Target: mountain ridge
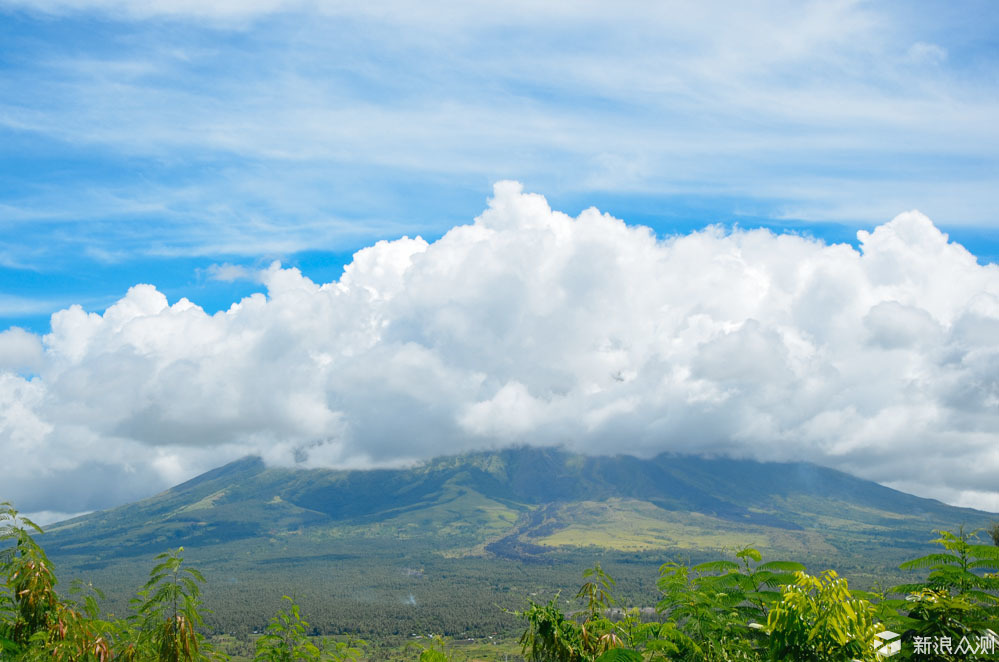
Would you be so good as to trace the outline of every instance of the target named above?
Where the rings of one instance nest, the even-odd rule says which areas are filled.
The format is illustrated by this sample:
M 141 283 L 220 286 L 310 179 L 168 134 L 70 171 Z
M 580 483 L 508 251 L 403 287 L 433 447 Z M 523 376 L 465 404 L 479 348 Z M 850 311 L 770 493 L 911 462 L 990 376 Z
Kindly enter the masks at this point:
M 650 504 L 653 519 L 659 513 L 698 514 L 723 524 L 752 529 L 807 531 L 823 526 L 816 518 L 836 519 L 875 534 L 882 528 L 919 531 L 923 539 L 932 527 L 982 521 L 992 514 L 911 495 L 828 468 L 804 462 L 784 463 L 664 454 L 645 460 L 629 456 L 582 456 L 554 448 L 519 447 L 434 458 L 411 468 L 358 470 L 310 469 L 267 467 L 260 458 L 249 456 L 212 470 L 139 502 L 57 523 L 46 534 L 57 554 L 86 554 L 96 540 L 113 543 L 120 554 L 144 553 L 157 543 L 215 545 L 239 539 L 287 534 L 291 531 L 328 527 L 410 527 L 410 518 L 441 510 L 455 513 L 455 523 L 465 513 L 473 525 L 483 519 L 483 510 L 503 511 L 509 530 L 499 539 L 520 535 L 541 540 L 544 536 L 518 530 L 513 515 L 531 530 L 529 513 L 545 506 L 554 513 L 560 504 L 607 503 L 611 500 Z M 429 523 L 425 535 L 436 536 L 443 547 L 470 535 L 459 535 L 460 521 L 451 533 L 440 535 Z

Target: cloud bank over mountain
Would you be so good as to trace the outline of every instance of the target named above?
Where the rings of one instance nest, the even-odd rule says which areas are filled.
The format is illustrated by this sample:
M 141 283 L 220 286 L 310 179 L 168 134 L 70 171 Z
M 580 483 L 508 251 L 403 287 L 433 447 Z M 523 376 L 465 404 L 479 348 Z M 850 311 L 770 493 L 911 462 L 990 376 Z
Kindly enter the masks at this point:
M 152 285 L 137 285 L 101 315 L 73 306 L 53 315 L 50 334 L 40 337 L 14 328 L 0 334 L 0 451 L 19 471 L 7 477 L 4 495 L 24 510 L 74 512 L 136 498 L 246 453 L 260 453 L 270 464 L 349 467 L 402 464 L 442 454 L 514 444 L 560 445 L 586 453 L 651 455 L 666 451 L 816 461 L 914 493 L 999 511 L 995 480 L 999 463 L 999 266 L 982 264 L 917 211 L 907 212 L 859 236 L 859 249 L 771 231 L 706 229 L 665 239 L 590 208 L 572 219 L 514 182 L 500 182 L 482 215 L 430 244 L 419 237 L 380 242 L 357 252 L 339 280 L 321 285 L 277 264 L 257 273 L 218 269 L 226 278 L 257 277 L 266 289 L 212 316 L 185 298 L 172 304 Z

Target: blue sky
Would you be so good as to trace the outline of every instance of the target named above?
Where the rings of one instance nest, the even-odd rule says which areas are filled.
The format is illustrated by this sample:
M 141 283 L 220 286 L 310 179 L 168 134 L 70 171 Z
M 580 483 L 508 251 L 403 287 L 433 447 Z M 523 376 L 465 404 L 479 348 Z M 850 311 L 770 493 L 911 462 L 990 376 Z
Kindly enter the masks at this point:
M 249 452 L 282 465 L 371 467 L 414 462 L 439 454 L 529 442 L 600 453 L 609 447 L 646 456 L 666 450 L 817 462 L 949 503 L 999 510 L 999 120 L 999 13 L 994 2 L 461 2 L 270 0 L 0 0 L 0 453 L 22 469 L 4 496 L 45 521 L 142 497 Z
M 21 0 L 0 2 L 0 321 L 45 333 L 50 313 L 74 303 L 99 312 L 137 282 L 155 283 L 172 301 L 184 295 L 211 310 L 223 309 L 256 286 L 212 280 L 207 269 L 221 263 L 259 266 L 278 258 L 325 282 L 354 251 L 379 239 L 419 234 L 430 240 L 479 213 L 494 181 L 514 178 L 571 214 L 591 205 L 669 236 L 713 223 L 788 230 L 843 242 L 907 209 L 919 209 L 984 261 L 999 259 L 996 207 L 999 200 L 999 14 L 992 3 L 767 3 L 753 7 L 582 3 L 567 11 L 554 4 L 427 6 L 417 11 L 403 3 L 367 3 L 365 11 L 328 3 L 286 2 L 195 3 L 163 1 L 138 4 L 108 0 Z

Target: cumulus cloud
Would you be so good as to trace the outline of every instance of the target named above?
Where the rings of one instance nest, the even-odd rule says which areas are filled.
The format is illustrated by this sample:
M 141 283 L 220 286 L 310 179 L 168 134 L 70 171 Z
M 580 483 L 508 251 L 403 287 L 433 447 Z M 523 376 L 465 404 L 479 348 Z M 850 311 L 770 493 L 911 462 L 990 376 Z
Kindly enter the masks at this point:
M 649 456 L 666 450 L 782 460 L 810 459 L 925 495 L 970 505 L 995 507 L 999 449 L 999 267 L 982 264 L 914 210 L 859 236 L 859 249 L 771 231 L 707 229 L 664 239 L 591 208 L 572 218 L 512 182 L 500 182 L 482 215 L 431 243 L 415 237 L 381 242 L 357 252 L 339 280 L 322 285 L 276 263 L 257 274 L 266 289 L 212 316 L 185 298 L 171 304 L 153 285 L 137 285 L 101 315 L 74 306 L 52 315 L 51 333 L 39 339 L 16 329 L 0 335 L 0 446 L 22 471 L 10 489 L 25 510 L 71 511 L 110 505 L 251 452 L 281 465 L 357 467 L 400 464 L 441 454 L 520 443 L 558 445 L 589 453 L 630 453 Z M 11 347 L 34 369 L 31 375 L 16 372 Z
M 34 370 L 41 365 L 43 352 L 42 344 L 37 336 L 18 327 L 13 327 L 0 333 L 0 371 L 18 372 Z

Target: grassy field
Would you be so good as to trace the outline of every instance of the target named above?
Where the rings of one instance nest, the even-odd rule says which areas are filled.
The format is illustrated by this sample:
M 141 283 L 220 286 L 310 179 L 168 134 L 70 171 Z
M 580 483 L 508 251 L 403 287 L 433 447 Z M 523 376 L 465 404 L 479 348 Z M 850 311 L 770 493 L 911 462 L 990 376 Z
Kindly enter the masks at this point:
M 620 551 L 679 550 L 736 550 L 749 546 L 768 552 L 799 555 L 807 553 L 833 555 L 837 550 L 814 531 L 789 531 L 773 527 L 757 526 L 749 528 L 730 521 L 699 513 L 663 510 L 648 502 L 625 499 L 610 499 L 604 502 L 586 501 L 562 507 L 560 514 L 564 520 L 571 523 L 551 534 L 534 540 L 538 544 L 556 547 L 596 547 Z

